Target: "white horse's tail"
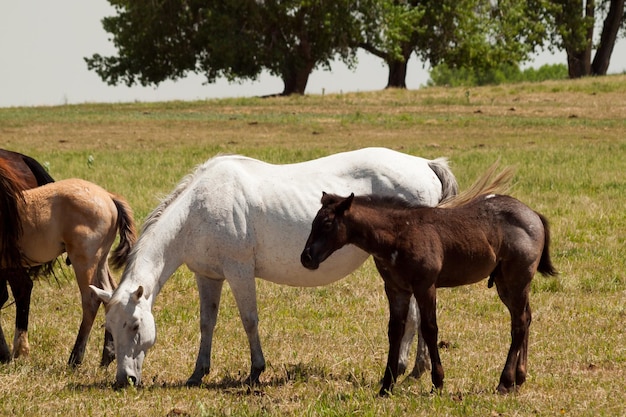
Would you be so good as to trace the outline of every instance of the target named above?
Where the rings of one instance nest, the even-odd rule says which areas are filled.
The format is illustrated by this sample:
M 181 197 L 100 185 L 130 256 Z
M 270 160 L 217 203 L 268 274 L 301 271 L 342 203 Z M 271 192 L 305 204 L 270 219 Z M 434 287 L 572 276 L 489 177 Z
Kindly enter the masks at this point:
M 442 157 L 428 162 L 429 167 L 433 170 L 439 179 L 442 185 L 442 194 L 440 202 L 447 200 L 457 195 L 458 191 L 458 183 L 448 164 L 447 158 Z

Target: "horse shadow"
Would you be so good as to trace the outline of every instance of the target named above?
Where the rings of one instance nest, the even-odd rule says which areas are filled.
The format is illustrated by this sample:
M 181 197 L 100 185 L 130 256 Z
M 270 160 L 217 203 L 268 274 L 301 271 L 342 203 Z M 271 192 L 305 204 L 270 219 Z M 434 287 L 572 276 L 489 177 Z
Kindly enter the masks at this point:
M 147 391 L 170 389 L 174 390 L 183 388 L 194 389 L 203 389 L 213 391 L 219 391 L 238 396 L 248 395 L 263 396 L 266 388 L 276 388 L 299 382 L 306 382 L 310 380 L 328 380 L 341 381 L 359 385 L 369 385 L 366 381 L 352 374 L 334 373 L 322 366 L 303 363 L 287 364 L 274 369 L 269 378 L 263 379 L 257 384 L 250 385 L 242 374 L 229 373 L 219 379 L 205 382 L 198 386 L 188 386 L 185 380 L 181 380 L 169 382 L 165 381 L 159 381 L 159 377 L 155 376 L 149 383 L 136 387 L 114 388 L 113 382 L 106 380 L 88 383 L 70 383 L 65 387 L 70 390 L 81 391 L 98 390 L 105 391 L 113 389 L 117 390 L 132 389 Z

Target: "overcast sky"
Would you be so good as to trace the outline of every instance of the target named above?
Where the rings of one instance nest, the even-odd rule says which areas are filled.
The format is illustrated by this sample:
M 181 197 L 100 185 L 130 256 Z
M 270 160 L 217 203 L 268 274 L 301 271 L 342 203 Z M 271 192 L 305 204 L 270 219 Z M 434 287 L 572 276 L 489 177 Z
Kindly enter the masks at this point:
M 107 56 L 116 53 L 107 33 L 102 29 L 101 18 L 115 14 L 107 0 L 0 0 L 0 107 L 69 104 L 92 102 L 115 102 L 185 100 L 262 95 L 280 93 L 283 88 L 282 80 L 265 74 L 258 81 L 241 84 L 230 84 L 224 80 L 205 86 L 203 77 L 194 75 L 180 81 L 162 83 L 158 88 L 144 87 L 108 86 L 93 72 L 88 71 L 83 58 L 98 53 Z M 381 60 L 362 51 L 359 55 L 359 65 L 355 72 L 350 70 L 340 63 L 334 64 L 332 72 L 318 70 L 313 73 L 309 81 L 306 92 L 312 94 L 357 91 L 381 90 L 385 87 L 387 79 L 387 69 Z M 408 88 L 413 89 L 425 84 L 428 79 L 428 72 L 414 56 L 409 62 Z M 609 73 L 620 73 L 626 71 L 626 41 L 622 40 L 615 46 Z M 534 67 L 549 63 L 565 63 L 564 53 L 553 55 L 543 53 L 535 60 Z

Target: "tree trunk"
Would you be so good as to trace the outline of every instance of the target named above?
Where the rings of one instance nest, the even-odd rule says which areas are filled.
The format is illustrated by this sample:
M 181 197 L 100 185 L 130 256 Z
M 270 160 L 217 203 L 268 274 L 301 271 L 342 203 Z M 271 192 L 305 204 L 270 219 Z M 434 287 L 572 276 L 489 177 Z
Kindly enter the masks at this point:
M 308 80 L 313 68 L 312 64 L 307 63 L 307 64 L 301 67 L 293 68 L 288 69 L 287 74 L 283 74 L 284 90 L 281 95 L 287 96 L 293 94 L 297 94 L 304 95 Z
M 569 74 L 569 78 L 579 78 L 585 76 L 591 75 L 591 52 L 593 37 L 594 24 L 592 22 L 588 27 L 583 46 L 579 45 L 566 47 Z M 595 22 L 594 16 L 595 12 L 595 0 L 588 0 L 585 9 L 585 16 Z
M 388 83 L 386 88 L 400 88 L 405 89 L 407 88 L 406 83 L 407 66 L 408 64 L 407 60 L 402 61 L 398 60 L 391 60 L 387 62 L 389 69 Z
M 603 25 L 600 42 L 600 44 L 597 50 L 591 67 L 591 71 L 593 75 L 606 75 L 609 66 L 610 60 L 621 24 L 624 17 L 624 6 L 625 0 L 611 0 L 608 13 Z
M 408 42 L 402 42 L 401 46 L 402 50 L 402 55 L 401 59 L 395 58 L 388 55 L 385 58 L 386 63 L 388 64 L 389 70 L 388 83 L 386 88 L 401 88 L 406 89 L 406 79 L 408 62 L 413 50 L 412 44 Z
M 568 70 L 569 78 L 573 79 L 576 78 L 580 78 L 591 74 L 591 64 L 590 66 L 591 48 L 589 47 L 581 51 L 577 51 L 566 48 L 567 54 Z

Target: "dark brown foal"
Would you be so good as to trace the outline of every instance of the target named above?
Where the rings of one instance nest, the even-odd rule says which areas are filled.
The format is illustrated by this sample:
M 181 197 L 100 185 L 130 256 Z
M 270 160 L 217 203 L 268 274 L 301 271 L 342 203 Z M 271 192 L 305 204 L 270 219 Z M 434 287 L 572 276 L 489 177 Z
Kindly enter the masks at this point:
M 398 363 L 400 342 L 411 295 L 415 296 L 420 310 L 422 332 L 430 353 L 432 368 L 432 382 L 435 389 L 442 389 L 444 373 L 437 347 L 436 288 L 460 286 L 478 282 L 489 276 L 491 285 L 495 283 L 499 296 L 510 312 L 512 341 L 497 390 L 505 394 L 525 382 L 527 365 L 528 330 L 531 320 L 529 293 L 531 281 L 537 271 L 549 275 L 556 274 L 549 255 L 549 229 L 545 218 L 512 197 L 492 194 L 482 195 L 469 200 L 459 198 L 459 204 L 446 203 L 446 208 L 432 208 L 411 206 L 401 200 L 369 196 L 344 198 L 335 195 L 323 194 L 322 206 L 313 222 L 311 232 L 301 257 L 302 265 L 313 270 L 335 251 L 347 244 L 353 244 L 372 255 L 384 281 L 390 309 L 389 329 L 389 353 L 380 395 L 389 393 L 398 376 Z

